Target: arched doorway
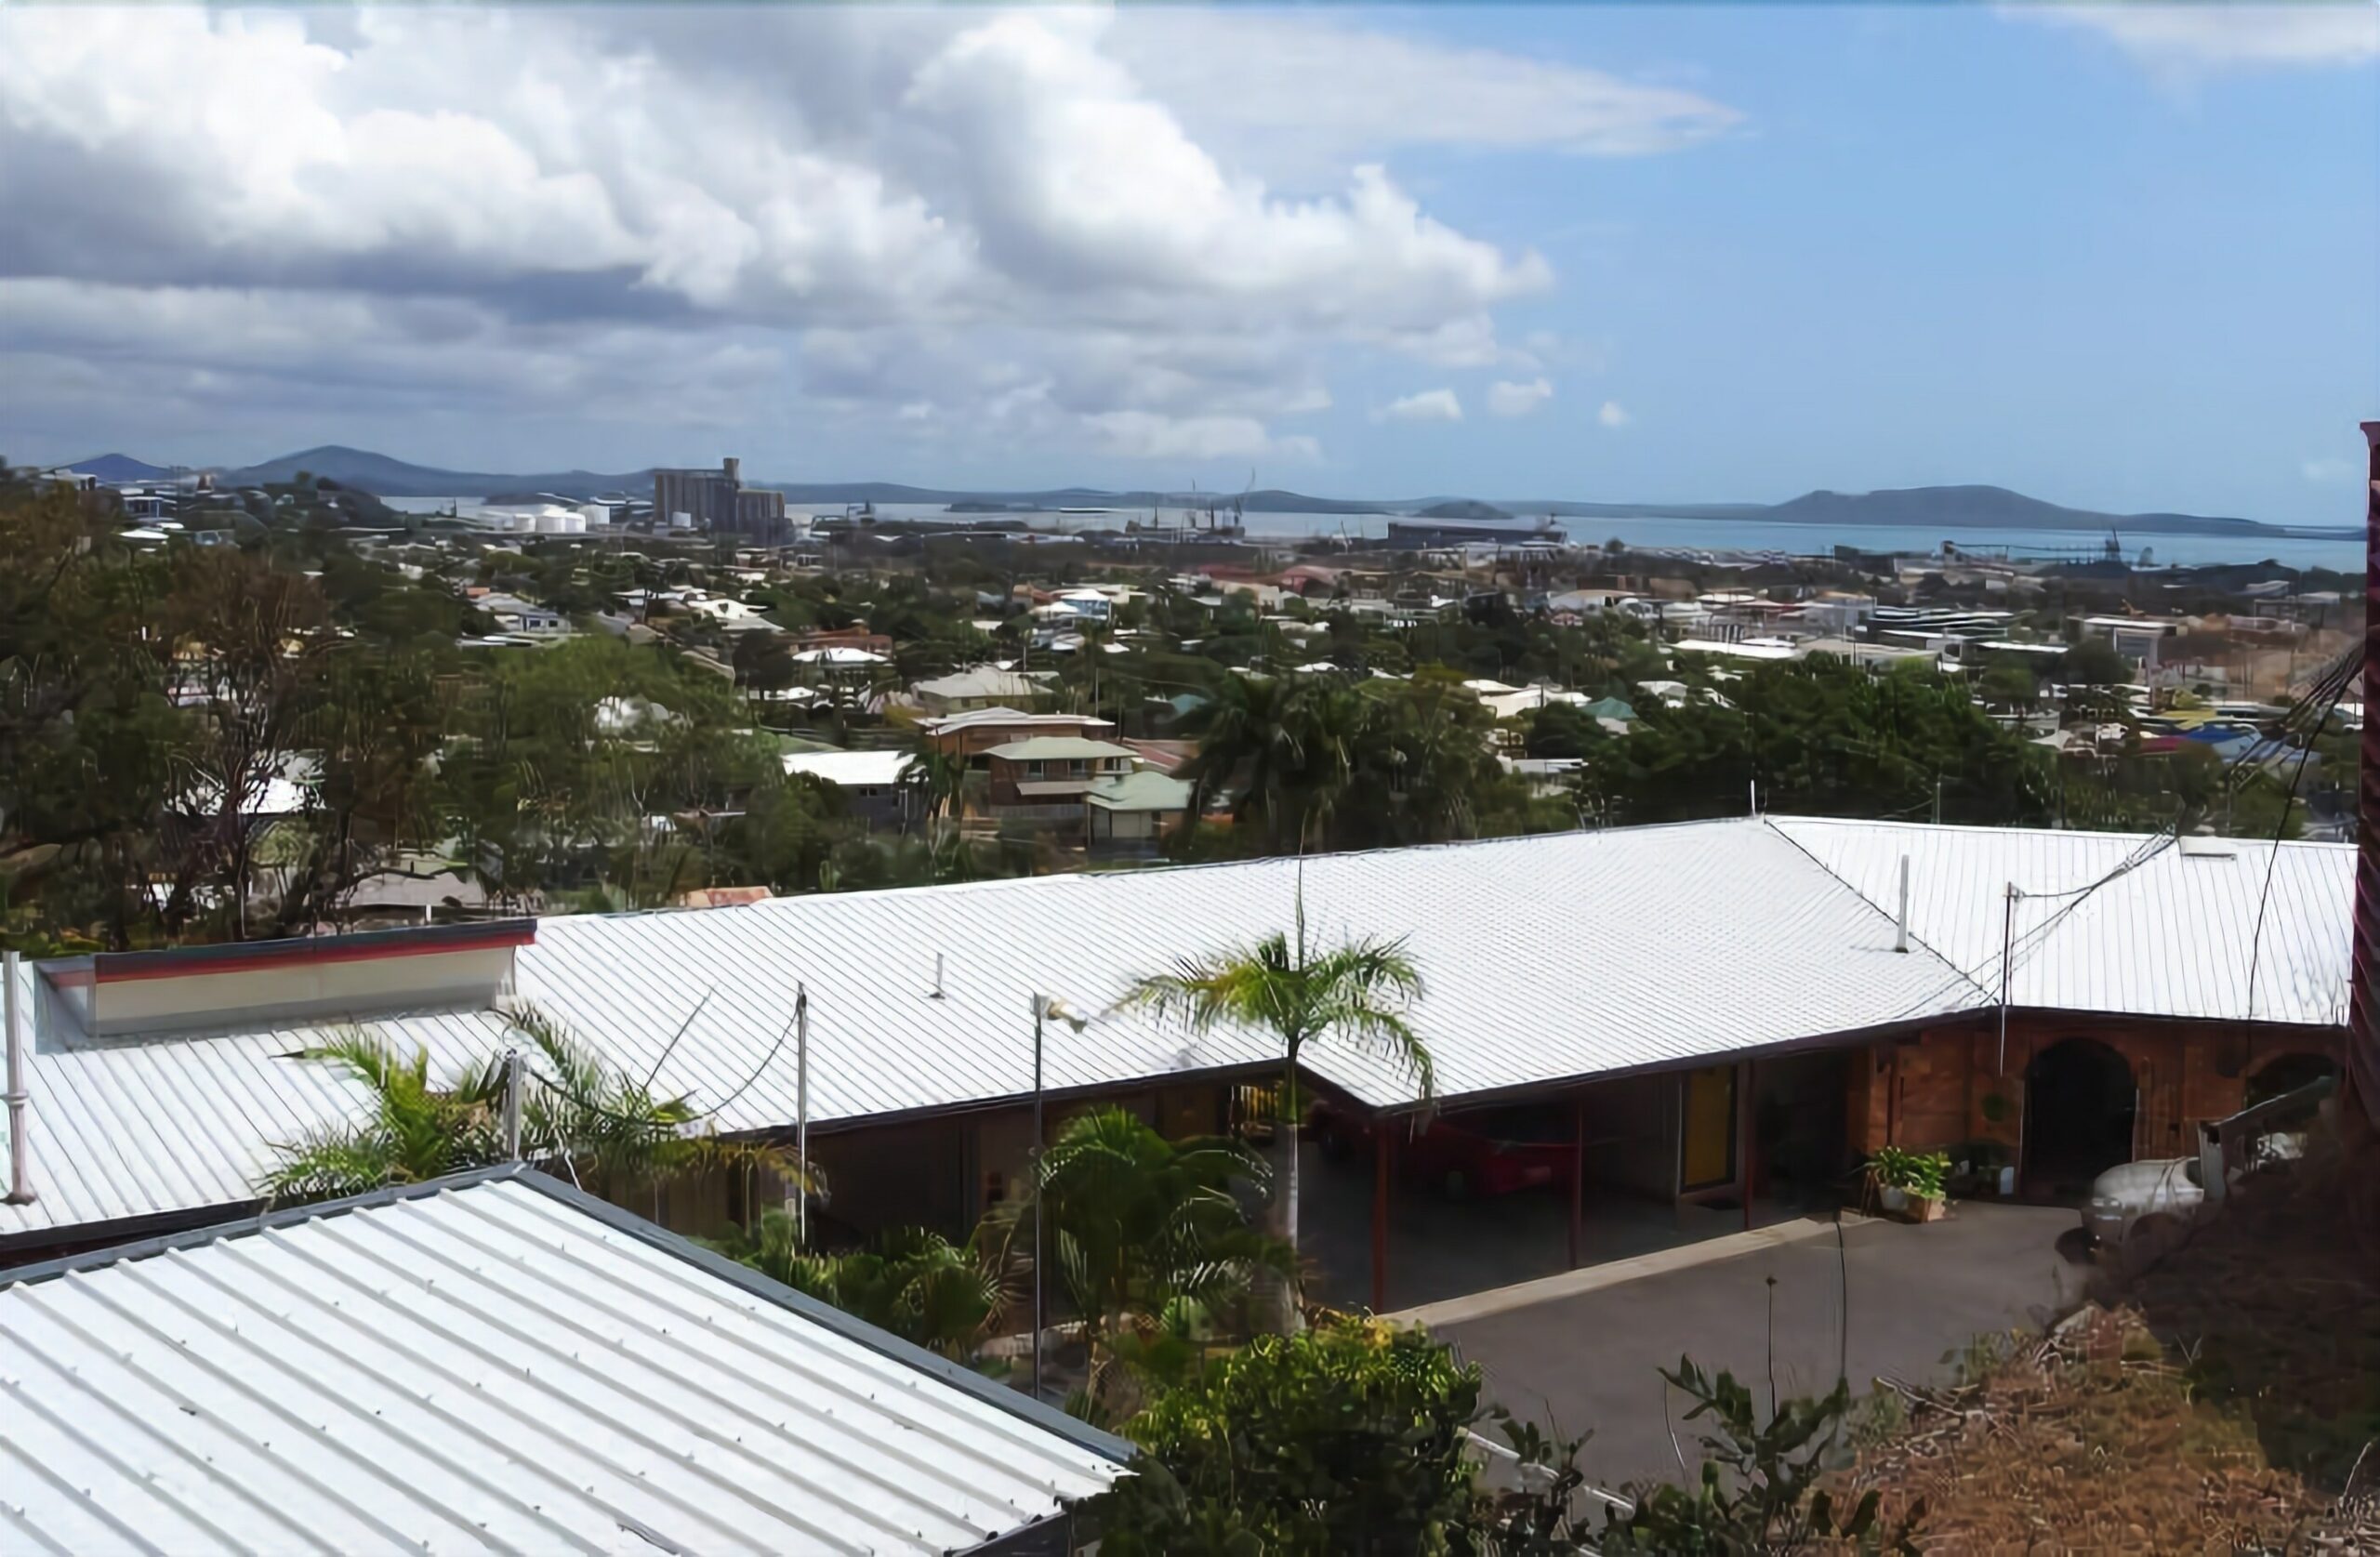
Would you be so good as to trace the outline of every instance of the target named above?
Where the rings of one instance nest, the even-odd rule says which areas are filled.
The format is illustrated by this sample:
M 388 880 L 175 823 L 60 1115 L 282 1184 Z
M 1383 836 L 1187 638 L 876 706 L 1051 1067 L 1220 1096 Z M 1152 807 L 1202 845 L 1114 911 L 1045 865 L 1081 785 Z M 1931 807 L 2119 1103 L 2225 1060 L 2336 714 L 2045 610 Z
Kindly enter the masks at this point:
M 2336 1077 L 2340 1067 L 2330 1057 L 2318 1053 L 2299 1051 L 2280 1055 L 2267 1062 L 2250 1076 L 2245 1086 L 2243 1106 L 2251 1106 L 2323 1079 Z
M 2132 1158 L 2138 1092 L 2131 1067 L 2122 1055 L 2105 1044 L 2085 1038 L 2068 1038 L 2038 1052 L 2027 1068 L 2024 1171 L 2028 1180 L 2062 1196 L 2083 1194 L 2100 1171 Z

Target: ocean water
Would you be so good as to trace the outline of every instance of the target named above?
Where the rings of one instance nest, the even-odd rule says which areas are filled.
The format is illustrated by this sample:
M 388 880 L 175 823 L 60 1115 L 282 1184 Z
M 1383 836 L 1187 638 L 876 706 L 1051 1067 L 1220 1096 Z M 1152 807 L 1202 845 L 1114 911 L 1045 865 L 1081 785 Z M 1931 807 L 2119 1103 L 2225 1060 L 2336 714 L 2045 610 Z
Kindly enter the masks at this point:
M 1639 516 L 1556 520 L 1574 544 L 1597 545 L 1614 537 L 1638 548 L 1719 552 L 1780 552 L 1794 555 L 1828 555 L 1837 544 L 1916 556 L 1935 553 L 1946 539 L 1964 551 L 2016 557 L 2096 558 L 2106 539 L 2104 533 L 1890 526 L 1825 526 L 1742 520 L 1709 520 Z M 2326 567 L 2345 572 L 2360 572 L 2363 557 L 2361 542 L 2348 538 L 2143 534 L 2119 535 L 2124 558 L 2138 563 L 2145 550 L 2153 563 L 2190 565 L 2272 561 L 2293 568 Z M 1244 521 L 1250 536 L 1283 538 L 1340 535 L 1354 539 L 1381 539 L 1392 514 L 1250 513 Z M 1035 529 L 1120 528 L 1130 519 L 1149 520 L 1145 510 L 1119 510 L 1102 515 L 1017 513 L 991 516 L 953 516 L 938 505 L 879 505 L 878 517 L 888 520 L 975 518 L 1022 520 Z M 1183 516 L 1170 509 L 1161 516 L 1167 523 L 1179 522 Z
M 1574 544 L 1597 545 L 1615 537 L 1637 548 L 1719 553 L 1739 552 L 1829 555 L 1838 544 L 1911 556 L 1932 555 L 1946 540 L 1964 551 L 2023 558 L 2097 557 L 2107 536 L 2086 532 L 1876 526 L 1825 526 L 1742 520 L 1711 520 L 1640 516 L 1557 520 Z M 2127 561 L 2186 565 L 2273 561 L 2296 569 L 2321 567 L 2355 574 L 2363 568 L 2363 546 L 2355 538 L 2171 534 L 2142 533 L 2118 536 Z M 1148 521 L 1146 510 L 1117 509 L 1100 514 L 1063 514 L 1047 511 L 954 516 L 942 505 L 885 504 L 875 509 L 883 520 L 1023 521 L 1031 529 L 1066 532 L 1121 527 L 1133 519 Z M 1250 536 L 1280 539 L 1342 535 L 1351 540 L 1382 539 L 1392 514 L 1263 513 L 1245 517 Z M 388 498 L 389 505 L 403 511 L 429 513 L 478 504 L 478 497 Z M 1181 523 L 1185 516 L 1170 508 L 1160 516 L 1166 523 Z

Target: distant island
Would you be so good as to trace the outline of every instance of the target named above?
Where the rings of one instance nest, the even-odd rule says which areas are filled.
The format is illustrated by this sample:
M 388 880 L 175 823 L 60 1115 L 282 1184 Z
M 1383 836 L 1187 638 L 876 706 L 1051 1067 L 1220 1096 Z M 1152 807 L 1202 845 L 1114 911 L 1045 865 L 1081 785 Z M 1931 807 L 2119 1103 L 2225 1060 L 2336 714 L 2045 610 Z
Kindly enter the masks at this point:
M 1447 520 L 1488 522 L 1512 520 L 1512 513 L 1496 506 L 1472 499 L 1455 499 L 1434 504 L 1418 511 L 1413 517 L 1431 520 Z
M 1651 518 L 1791 523 L 1850 531 L 1869 526 L 2053 532 L 2351 538 L 2360 530 L 2280 526 L 2244 518 L 2163 512 L 2120 514 L 2068 508 L 1992 485 L 1939 485 L 1856 493 L 1816 491 L 1778 503 L 1634 503 L 1567 499 L 1482 500 L 1451 494 L 1397 499 L 1334 499 L 1281 489 L 1259 489 L 1234 495 L 1205 492 L 1070 488 L 1019 492 L 931 489 L 889 482 L 757 482 L 800 505 L 836 509 L 861 504 L 933 507 L 954 514 L 1003 515 L 1058 511 L 1184 509 L 1256 514 L 1372 515 L 1477 522 L 1510 521 L 1515 514 L 1571 519 Z M 498 493 L 578 499 L 619 492 L 651 492 L 652 468 L 612 473 L 574 470 L 527 474 L 461 471 L 419 465 L 345 445 L 324 445 L 216 473 L 219 485 L 246 486 L 289 482 L 301 471 L 382 497 L 452 497 L 483 501 Z M 74 462 L 73 467 L 111 482 L 165 480 L 184 472 L 116 453 Z

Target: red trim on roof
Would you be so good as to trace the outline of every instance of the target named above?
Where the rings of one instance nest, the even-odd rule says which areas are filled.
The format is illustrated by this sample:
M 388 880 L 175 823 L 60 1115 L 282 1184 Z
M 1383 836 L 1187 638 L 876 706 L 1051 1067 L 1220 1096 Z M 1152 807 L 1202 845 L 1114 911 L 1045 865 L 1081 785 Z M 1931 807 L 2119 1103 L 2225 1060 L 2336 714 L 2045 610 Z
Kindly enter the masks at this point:
M 337 937 L 321 938 L 319 951 L 311 943 L 295 953 L 286 950 L 212 958 L 193 964 L 157 963 L 129 968 L 96 964 L 91 976 L 94 983 L 214 975 L 284 967 L 374 960 L 515 947 L 535 942 L 534 926 L 526 930 L 499 929 L 476 936 L 444 939 L 430 943 L 345 943 Z

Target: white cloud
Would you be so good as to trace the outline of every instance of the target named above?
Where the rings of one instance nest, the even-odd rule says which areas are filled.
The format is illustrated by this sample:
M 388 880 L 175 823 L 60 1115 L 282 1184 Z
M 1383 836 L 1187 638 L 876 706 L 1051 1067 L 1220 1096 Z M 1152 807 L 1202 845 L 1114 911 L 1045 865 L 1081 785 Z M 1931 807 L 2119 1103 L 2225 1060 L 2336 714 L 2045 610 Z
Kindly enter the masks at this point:
M 1489 410 L 1498 416 L 1515 417 L 1530 414 L 1554 396 L 1554 385 L 1542 376 L 1526 382 L 1498 381 L 1491 386 L 1488 396 Z
M 1275 438 L 1256 418 L 1235 416 L 1169 417 L 1137 410 L 1091 414 L 1083 419 L 1104 450 L 1129 457 L 1194 461 L 1224 458 L 1286 457 L 1308 462 L 1319 456 L 1319 445 L 1310 437 Z
M 1285 174 L 1332 166 L 1369 150 L 1419 145 L 1490 149 L 1539 148 L 1594 156 L 1636 156 L 1686 149 L 1726 133 L 1742 122 L 1738 111 L 1675 86 L 1640 84 L 1554 60 L 1482 48 L 1451 47 L 1310 16 L 1149 8 L 1120 12 L 1107 38 L 1107 48 L 1181 111 L 1200 134 Z
M 2307 482 L 2321 484 L 2350 482 L 2362 473 L 2364 467 L 2348 458 L 2337 456 L 2324 456 L 2305 460 L 2301 466 L 2301 473 Z
M 2352 0 L 2325 4 L 2156 4 L 2136 0 L 2109 0 L 2098 4 L 2016 6 L 2003 13 L 2035 21 L 2098 33 L 2159 73 L 2186 78 L 2239 69 L 2351 66 L 2380 59 L 2380 8 Z
M 1463 419 L 1463 412 L 1456 392 L 1451 388 L 1439 388 L 1413 393 L 1398 398 L 1373 413 L 1372 419 L 1417 422 L 1439 421 L 1459 422 Z
M 1692 93 L 1305 18 L 860 10 L 124 10 L 0 7 L 0 207 L 12 215 L 0 259 L 0 310 L 24 326 L 0 345 L 0 377 L 95 353 L 117 363 L 123 418 L 200 370 L 264 401 L 367 410 L 511 394 L 517 414 L 782 427 L 796 409 L 961 427 L 1155 459 L 1311 453 L 1312 441 L 1277 424 L 1330 403 L 1324 368 L 1387 351 L 1440 365 L 1537 371 L 1496 337 L 1501 305 L 1554 284 L 1540 255 L 1466 233 L 1434 216 L 1378 159 L 1403 145 L 1540 146 L 1605 156 L 1655 152 L 1723 134 L 1736 115 Z M 1302 182 L 1267 182 L 1276 152 Z
M 1611 429 L 1620 429 L 1627 427 L 1633 423 L 1633 417 L 1620 403 L 1613 400 L 1606 400 L 1597 411 L 1597 421 L 1602 427 Z

